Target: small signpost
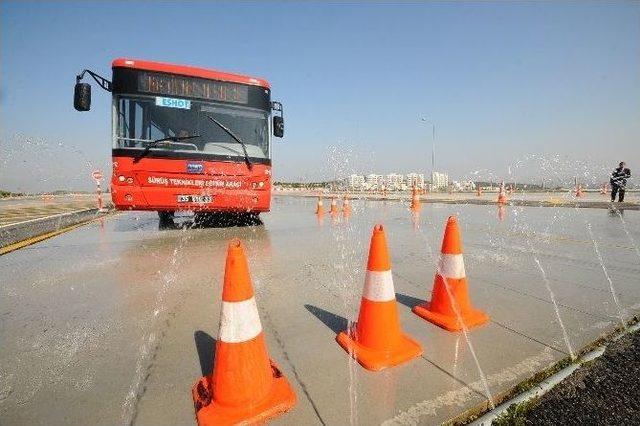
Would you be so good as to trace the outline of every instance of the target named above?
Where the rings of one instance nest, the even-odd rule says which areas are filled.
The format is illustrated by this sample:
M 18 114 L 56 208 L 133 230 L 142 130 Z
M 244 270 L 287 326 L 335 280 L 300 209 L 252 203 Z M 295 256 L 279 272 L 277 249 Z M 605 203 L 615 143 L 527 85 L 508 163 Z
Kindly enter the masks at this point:
M 91 176 L 95 180 L 97 188 L 97 194 L 98 212 L 102 213 L 108 211 L 104 208 L 103 204 L 101 188 L 101 182 L 103 178 L 103 174 L 101 170 L 97 169 L 92 172 Z

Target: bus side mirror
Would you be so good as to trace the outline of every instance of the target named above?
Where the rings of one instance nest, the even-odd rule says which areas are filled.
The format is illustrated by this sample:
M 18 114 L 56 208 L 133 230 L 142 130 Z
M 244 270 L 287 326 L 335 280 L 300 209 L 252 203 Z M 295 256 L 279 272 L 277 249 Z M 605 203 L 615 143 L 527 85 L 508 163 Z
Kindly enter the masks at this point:
M 282 116 L 274 116 L 273 119 L 273 133 L 275 137 L 283 138 L 284 134 L 284 120 Z
M 75 84 L 74 95 L 74 108 L 78 111 L 89 111 L 91 106 L 91 88 L 90 84 L 86 83 L 81 83 L 79 82 Z

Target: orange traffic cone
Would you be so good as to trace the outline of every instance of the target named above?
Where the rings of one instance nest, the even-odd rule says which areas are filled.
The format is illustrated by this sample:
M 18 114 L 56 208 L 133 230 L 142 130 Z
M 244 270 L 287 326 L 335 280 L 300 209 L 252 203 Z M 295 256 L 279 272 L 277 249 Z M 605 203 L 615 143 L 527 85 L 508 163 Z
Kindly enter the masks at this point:
M 330 214 L 332 215 L 336 215 L 339 213 L 337 205 L 337 201 L 335 197 L 333 197 L 331 201 L 330 210 Z
M 324 215 L 323 202 L 321 197 L 318 197 L 317 206 L 317 208 L 315 214 L 318 215 Z
M 410 208 L 412 211 L 416 212 L 421 210 L 421 205 L 419 197 L 417 188 L 414 186 L 412 190 L 412 198 Z
M 222 297 L 222 305 L 218 340 L 216 346 L 213 371 L 210 375 L 203 377 L 194 385 L 192 391 L 198 426 L 215 425 L 246 424 L 263 422 L 291 409 L 296 404 L 296 396 L 287 380 L 275 364 L 269 359 L 253 291 L 247 263 L 240 240 L 234 240 L 229 245 L 227 255 Z
M 504 189 L 504 184 L 503 182 L 500 186 L 500 188 L 498 198 L 497 200 L 498 204 L 507 204 L 507 198 Z
M 348 197 L 346 195 L 343 200 L 342 210 L 343 212 L 343 216 L 346 217 L 350 216 L 351 212 L 351 209 Z
M 355 327 L 339 333 L 336 338 L 337 342 L 366 369 L 376 371 L 391 367 L 407 361 L 422 354 L 422 349 L 419 343 L 402 333 L 396 302 L 390 262 L 384 230 L 381 225 L 375 225 L 373 232 L 369 253 L 367 271 L 358 320 Z
M 481 185 L 476 185 L 477 190 L 476 192 L 476 196 L 480 197 L 481 195 L 482 197 L 482 190 L 480 186 Z
M 579 198 L 584 196 L 583 190 L 581 185 L 578 185 L 575 192 L 575 197 Z
M 484 324 L 489 318 L 485 313 L 472 307 L 468 293 L 465 273 L 460 234 L 455 216 L 450 216 L 447 221 L 438 265 L 433 287 L 431 301 L 413 308 L 413 312 L 424 319 L 450 331 L 458 331 L 463 329 L 462 321 L 467 328 Z

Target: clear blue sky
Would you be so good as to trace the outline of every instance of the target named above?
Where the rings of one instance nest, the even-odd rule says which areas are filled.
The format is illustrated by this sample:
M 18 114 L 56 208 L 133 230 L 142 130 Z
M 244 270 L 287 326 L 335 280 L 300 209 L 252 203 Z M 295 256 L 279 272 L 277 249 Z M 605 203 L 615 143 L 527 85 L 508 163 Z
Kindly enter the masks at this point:
M 596 165 L 606 171 L 625 158 L 634 171 L 640 169 L 640 2 L 447 2 L 394 5 L 374 4 L 349 5 L 314 3 L 121 2 L 33 3 L 1 2 L 1 157 L 0 187 L 27 190 L 51 190 L 59 187 L 90 188 L 89 171 L 95 166 L 110 170 L 110 98 L 94 86 L 93 110 L 80 115 L 72 107 L 73 76 L 86 66 L 110 78 L 110 60 L 122 56 L 203 66 L 264 77 L 272 83 L 274 99 L 285 103 L 286 138 L 274 142 L 274 175 L 281 179 L 316 179 L 355 172 L 430 171 L 431 130 L 417 119 L 425 115 L 436 123 L 437 167 L 456 177 L 509 177 L 509 172 L 524 177 L 537 176 L 539 164 L 545 167 L 541 173 L 553 178 L 557 165 L 589 174 Z

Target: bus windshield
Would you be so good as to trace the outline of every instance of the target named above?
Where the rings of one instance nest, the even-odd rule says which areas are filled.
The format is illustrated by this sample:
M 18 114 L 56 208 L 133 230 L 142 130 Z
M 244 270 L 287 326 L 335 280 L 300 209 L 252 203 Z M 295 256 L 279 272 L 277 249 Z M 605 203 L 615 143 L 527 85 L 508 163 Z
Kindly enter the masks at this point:
M 117 115 L 116 148 L 147 149 L 153 152 L 157 150 L 186 152 L 190 151 L 218 156 L 244 158 L 243 148 L 236 140 L 207 116 L 211 116 L 230 130 L 244 142 L 249 157 L 261 159 L 269 158 L 269 147 L 268 112 L 259 109 L 233 106 L 224 104 L 151 97 L 119 97 L 117 104 Z M 150 143 L 160 138 L 198 136 L 177 142 L 153 144 Z

